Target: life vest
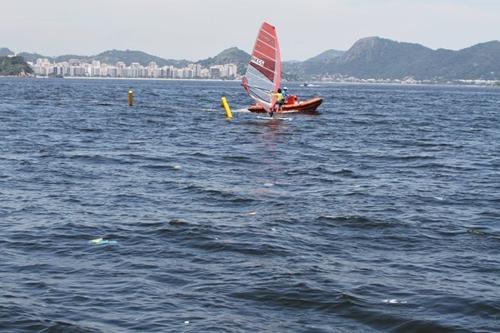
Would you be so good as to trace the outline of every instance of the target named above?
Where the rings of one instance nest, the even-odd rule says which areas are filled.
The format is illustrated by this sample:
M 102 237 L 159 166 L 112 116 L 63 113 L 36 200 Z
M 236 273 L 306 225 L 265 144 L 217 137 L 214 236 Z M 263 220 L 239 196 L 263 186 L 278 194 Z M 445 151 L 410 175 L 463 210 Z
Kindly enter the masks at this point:
M 279 103 L 284 101 L 284 97 L 282 93 L 275 93 L 276 101 L 277 102 Z

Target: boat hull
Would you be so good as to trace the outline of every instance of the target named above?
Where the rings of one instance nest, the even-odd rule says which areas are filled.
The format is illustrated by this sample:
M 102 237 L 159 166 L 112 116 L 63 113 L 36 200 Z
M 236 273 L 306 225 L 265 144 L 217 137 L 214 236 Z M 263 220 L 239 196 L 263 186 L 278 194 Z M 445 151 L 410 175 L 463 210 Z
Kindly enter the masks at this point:
M 316 109 L 321 105 L 323 99 L 318 97 L 303 101 L 293 104 L 284 104 L 281 110 L 275 112 L 277 113 L 317 113 Z M 247 109 L 251 112 L 260 113 L 264 113 L 267 111 L 260 105 L 252 105 Z

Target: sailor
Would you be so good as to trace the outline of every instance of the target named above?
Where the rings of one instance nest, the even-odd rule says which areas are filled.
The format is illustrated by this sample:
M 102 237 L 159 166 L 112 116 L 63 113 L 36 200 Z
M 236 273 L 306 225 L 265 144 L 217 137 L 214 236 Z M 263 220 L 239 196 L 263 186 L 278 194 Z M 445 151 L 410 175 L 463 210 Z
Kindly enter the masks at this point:
M 289 95 L 288 93 L 288 89 L 289 88 L 285 87 L 283 89 L 282 95 L 283 93 L 284 104 L 287 104 L 288 102 Z
M 273 94 L 276 99 L 276 101 L 274 107 L 270 112 L 270 116 L 272 117 L 275 111 L 276 107 L 278 111 L 280 111 L 282 107 L 284 102 L 284 97 L 281 88 L 279 88 L 276 93 Z

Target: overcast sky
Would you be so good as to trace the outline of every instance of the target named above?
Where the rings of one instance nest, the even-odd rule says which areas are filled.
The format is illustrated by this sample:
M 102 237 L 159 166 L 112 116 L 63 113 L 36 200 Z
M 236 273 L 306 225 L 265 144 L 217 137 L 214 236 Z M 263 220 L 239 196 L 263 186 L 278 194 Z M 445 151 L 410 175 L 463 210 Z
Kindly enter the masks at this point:
M 432 48 L 461 49 L 480 42 L 500 39 L 500 0 L 273 0 L 88 0 L 82 1 L 60 0 L 20 0 L 16 1 L 2 1 L 0 8 L 0 47 L 7 47 L 16 52 L 27 51 L 52 56 L 66 54 L 93 55 L 109 49 L 130 49 L 141 50 L 165 58 L 196 60 L 212 56 L 229 47 L 236 46 L 250 53 L 261 23 L 266 20 L 277 27 L 283 60 L 304 60 L 329 49 L 347 50 L 357 39 L 370 36 L 379 36 L 395 40 L 419 43 Z

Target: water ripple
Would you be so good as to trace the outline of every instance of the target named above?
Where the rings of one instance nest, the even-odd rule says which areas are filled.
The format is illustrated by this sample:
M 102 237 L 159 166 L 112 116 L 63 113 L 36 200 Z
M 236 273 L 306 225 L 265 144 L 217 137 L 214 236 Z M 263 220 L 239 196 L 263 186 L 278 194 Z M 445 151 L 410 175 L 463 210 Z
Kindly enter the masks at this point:
M 2 293 L 0 300 L 0 331 L 13 332 L 495 332 L 499 331 L 499 194 L 500 90 L 493 88 L 418 86 L 319 84 L 314 89 L 288 84 L 303 99 L 317 94 L 325 98 L 319 115 L 292 115 L 290 122 L 259 119 L 245 110 L 250 102 L 238 82 L 24 79 L 0 78 L 0 250 Z M 219 107 L 220 95 L 226 95 L 235 110 L 233 121 L 227 121 Z M 132 87 L 136 95 L 135 107 L 127 107 L 127 90 Z

